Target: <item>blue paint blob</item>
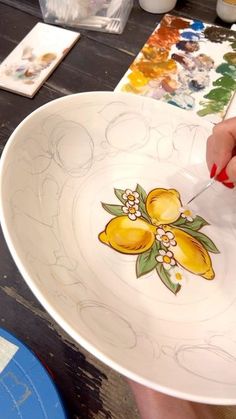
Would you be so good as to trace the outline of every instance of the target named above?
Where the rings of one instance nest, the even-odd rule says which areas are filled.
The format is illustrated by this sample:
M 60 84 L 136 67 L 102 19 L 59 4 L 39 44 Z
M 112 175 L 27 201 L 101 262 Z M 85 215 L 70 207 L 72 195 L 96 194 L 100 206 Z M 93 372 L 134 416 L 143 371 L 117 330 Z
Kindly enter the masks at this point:
M 190 110 L 194 108 L 195 103 L 195 99 L 190 95 L 183 93 L 179 93 L 172 95 L 172 96 L 168 101 L 168 103 L 180 108 L 187 110 Z
M 202 21 L 198 20 L 194 20 L 192 24 L 190 26 L 191 29 L 196 31 L 200 31 L 204 29 L 204 25 Z
M 194 32 L 186 31 L 187 32 L 182 32 L 181 37 L 188 40 L 194 41 L 198 41 L 200 37 L 199 34 L 198 34 Z

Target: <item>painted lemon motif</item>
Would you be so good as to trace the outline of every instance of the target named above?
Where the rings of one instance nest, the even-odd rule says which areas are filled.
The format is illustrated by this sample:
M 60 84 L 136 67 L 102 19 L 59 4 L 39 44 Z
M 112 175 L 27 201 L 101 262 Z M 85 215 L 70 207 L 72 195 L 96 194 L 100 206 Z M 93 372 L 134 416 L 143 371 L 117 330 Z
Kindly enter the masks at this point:
M 187 233 L 179 229 L 169 226 L 165 228 L 174 234 L 176 242 L 176 246 L 170 246 L 170 250 L 172 251 L 177 262 L 183 267 L 194 274 L 199 275 L 209 280 L 214 279 L 215 275 L 212 267 L 212 263 L 209 255 L 207 251 L 200 242 L 193 237 Z
M 180 215 L 180 209 L 182 205 L 181 202 L 179 193 L 174 189 L 164 189 L 158 188 L 153 190 L 148 194 L 146 202 L 146 208 L 149 215 L 151 219 L 153 225 L 159 225 L 172 223 L 178 219 Z
M 154 242 L 155 238 L 156 228 L 142 219 L 138 218 L 134 221 L 130 220 L 127 216 L 118 216 L 110 221 L 103 232 L 99 234 L 99 240 L 103 243 L 122 253 L 127 254 L 138 254 L 142 253 L 151 248 Z

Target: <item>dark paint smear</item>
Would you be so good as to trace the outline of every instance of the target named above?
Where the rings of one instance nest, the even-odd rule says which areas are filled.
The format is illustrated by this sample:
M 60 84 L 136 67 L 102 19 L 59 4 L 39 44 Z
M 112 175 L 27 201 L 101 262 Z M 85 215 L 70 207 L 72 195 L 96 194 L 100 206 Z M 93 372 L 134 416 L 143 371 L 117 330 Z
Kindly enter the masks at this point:
M 187 104 L 187 106 L 188 107 L 184 108 L 177 103 L 172 99 L 168 100 L 168 103 L 177 107 L 181 109 L 192 109 L 192 107 L 191 106 Z
M 193 52 L 198 51 L 200 47 L 198 42 L 194 41 L 184 41 L 182 40 L 176 44 L 177 49 L 187 52 Z
M 189 85 L 190 89 L 196 92 L 202 90 L 206 87 L 205 83 L 203 81 L 202 83 L 197 80 L 194 80 L 194 79 L 190 81 Z
M 191 69 L 195 68 L 195 65 L 192 59 L 190 58 L 185 54 L 186 55 L 181 55 L 174 53 L 173 53 L 171 57 L 174 60 L 180 64 L 185 68 L 189 70 L 193 70 Z
M 204 29 L 204 25 L 202 21 L 198 20 L 194 20 L 192 24 L 190 26 L 191 29 L 196 31 L 200 31 Z
M 224 42 L 225 41 L 229 41 L 233 42 L 236 41 L 236 32 L 229 29 L 217 27 L 215 26 L 208 26 L 204 31 L 205 38 L 209 39 L 211 42 L 220 43 Z

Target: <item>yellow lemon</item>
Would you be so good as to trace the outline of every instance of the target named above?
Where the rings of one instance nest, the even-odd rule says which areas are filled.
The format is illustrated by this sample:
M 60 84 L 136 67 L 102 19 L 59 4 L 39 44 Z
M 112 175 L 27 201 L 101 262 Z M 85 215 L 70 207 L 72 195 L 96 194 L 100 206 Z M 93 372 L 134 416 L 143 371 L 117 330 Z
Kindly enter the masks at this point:
M 146 202 L 146 208 L 148 213 L 151 218 L 154 225 L 159 225 L 172 223 L 178 219 L 180 215 L 180 209 L 182 205 L 181 202 L 179 193 L 174 189 L 164 189 L 158 188 L 153 190 L 148 194 Z
M 126 216 L 120 216 L 112 219 L 106 226 L 105 231 L 99 234 L 99 240 L 103 243 L 122 253 L 129 254 L 138 254 L 142 253 L 147 250 L 154 244 L 156 228 L 144 220 L 139 218 L 133 221 Z
M 211 259 L 207 251 L 200 242 L 189 234 L 179 229 L 168 226 L 166 229 L 174 234 L 176 243 L 176 246 L 171 246 L 168 248 L 172 251 L 177 262 L 183 267 L 194 274 L 199 275 L 209 280 L 214 279 L 215 274 L 213 270 L 212 265 Z

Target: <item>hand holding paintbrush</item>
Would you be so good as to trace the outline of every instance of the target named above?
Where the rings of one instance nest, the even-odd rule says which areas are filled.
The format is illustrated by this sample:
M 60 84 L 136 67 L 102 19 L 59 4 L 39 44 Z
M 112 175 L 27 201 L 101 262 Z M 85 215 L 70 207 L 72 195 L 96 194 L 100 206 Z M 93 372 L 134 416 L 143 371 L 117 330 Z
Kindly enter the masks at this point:
M 236 117 L 233 117 L 222 122 L 216 125 L 213 129 L 212 135 L 208 138 L 207 145 L 207 152 L 206 156 L 211 180 L 188 201 L 187 205 L 189 204 L 197 198 L 217 181 L 218 181 L 228 188 L 233 189 L 236 182 Z
M 225 120 L 214 127 L 212 134 L 208 139 L 207 146 L 207 162 L 210 173 L 210 177 L 222 182 L 226 187 L 230 188 L 234 188 L 234 184 L 236 181 L 236 117 Z

